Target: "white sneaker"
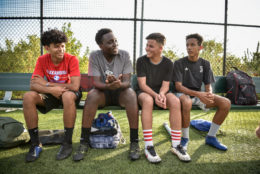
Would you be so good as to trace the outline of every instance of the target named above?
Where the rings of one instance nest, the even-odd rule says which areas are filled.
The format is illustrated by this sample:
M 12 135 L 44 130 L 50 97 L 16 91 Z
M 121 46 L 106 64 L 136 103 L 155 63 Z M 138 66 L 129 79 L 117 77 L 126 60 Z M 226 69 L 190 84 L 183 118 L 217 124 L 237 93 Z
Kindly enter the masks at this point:
M 161 162 L 161 158 L 157 155 L 154 149 L 154 146 L 147 146 L 145 149 L 145 155 L 149 162 L 153 163 L 157 163 Z
M 180 145 L 176 146 L 178 147 L 171 147 L 171 152 L 178 156 L 178 158 L 182 161 L 186 162 L 190 162 L 191 160 L 191 159 L 188 153 L 184 151 L 183 147 Z

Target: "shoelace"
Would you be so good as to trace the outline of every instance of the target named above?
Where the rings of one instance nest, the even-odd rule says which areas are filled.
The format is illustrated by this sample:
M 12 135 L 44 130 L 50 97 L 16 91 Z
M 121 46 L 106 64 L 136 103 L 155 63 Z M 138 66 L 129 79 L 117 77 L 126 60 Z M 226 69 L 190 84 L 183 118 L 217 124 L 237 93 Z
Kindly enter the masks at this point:
M 185 155 L 185 152 L 182 146 L 180 144 L 179 146 L 178 144 L 177 149 L 181 154 Z

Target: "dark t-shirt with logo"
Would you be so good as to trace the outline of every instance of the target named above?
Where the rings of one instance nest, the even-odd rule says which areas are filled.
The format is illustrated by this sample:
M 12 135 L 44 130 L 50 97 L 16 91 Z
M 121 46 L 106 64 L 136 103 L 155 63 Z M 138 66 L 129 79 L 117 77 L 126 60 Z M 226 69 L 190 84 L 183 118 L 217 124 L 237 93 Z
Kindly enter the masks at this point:
M 181 82 L 183 86 L 184 86 L 192 90 L 200 91 L 201 90 L 202 82 L 206 85 L 215 82 L 214 76 L 210 65 L 210 62 L 202 58 L 199 58 L 198 61 L 194 62 L 188 60 L 188 57 L 184 57 L 174 62 L 173 74 L 172 79 L 173 82 Z M 173 92 L 178 92 L 175 88 Z
M 146 77 L 146 83 L 151 89 L 157 93 L 159 93 L 160 89 L 162 85 L 163 81 L 170 81 L 171 79 L 172 72 L 173 68 L 173 65 L 172 61 L 167 58 L 163 56 L 163 57 L 160 63 L 154 65 L 146 55 L 139 58 L 138 57 L 137 64 L 137 77 Z M 138 85 L 137 94 L 138 96 L 142 91 Z

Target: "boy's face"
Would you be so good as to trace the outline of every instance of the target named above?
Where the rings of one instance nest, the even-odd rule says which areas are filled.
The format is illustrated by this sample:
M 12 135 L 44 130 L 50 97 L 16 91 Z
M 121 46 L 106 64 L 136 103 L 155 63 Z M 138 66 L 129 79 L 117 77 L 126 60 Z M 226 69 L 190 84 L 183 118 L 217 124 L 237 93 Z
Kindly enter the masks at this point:
M 148 58 L 152 58 L 156 57 L 161 56 L 161 55 L 163 48 L 161 44 L 157 43 L 157 41 L 156 40 L 148 39 L 147 42 L 145 50 L 146 49 L 147 56 Z
M 65 51 L 65 43 L 60 43 L 54 44 L 56 43 L 52 43 L 48 46 L 45 46 L 45 48 L 51 55 L 52 59 L 54 59 L 58 61 L 63 59 Z
M 102 50 L 105 54 L 111 55 L 115 55 L 118 54 L 118 43 L 116 38 L 112 32 L 111 32 L 109 33 L 108 33 L 104 35 L 103 34 L 103 39 L 102 44 L 99 45 Z
M 195 55 L 195 57 L 199 55 L 199 51 L 203 48 L 202 47 L 198 45 L 198 40 L 194 38 L 189 38 L 191 39 L 187 39 L 186 42 L 186 47 L 188 54 L 190 57 L 194 57 Z

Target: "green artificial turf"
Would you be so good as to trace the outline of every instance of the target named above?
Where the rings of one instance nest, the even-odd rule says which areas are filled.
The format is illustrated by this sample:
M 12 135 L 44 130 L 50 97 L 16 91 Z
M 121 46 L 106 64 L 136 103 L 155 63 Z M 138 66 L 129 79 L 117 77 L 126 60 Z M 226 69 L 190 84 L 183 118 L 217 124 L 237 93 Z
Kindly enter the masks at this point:
M 128 159 L 129 139 L 129 128 L 125 110 L 112 110 L 113 114 L 119 122 L 121 129 L 126 140 L 126 144 L 121 144 L 115 149 L 90 149 L 83 161 L 75 162 L 70 157 L 62 161 L 56 161 L 55 156 L 59 149 L 59 145 L 54 145 L 44 146 L 39 159 L 32 163 L 25 163 L 25 155 L 29 149 L 29 144 L 21 145 L 17 147 L 9 149 L 0 149 L 0 173 L 13 174 L 13 173 L 22 174 L 39 173 L 44 174 L 59 173 L 57 174 L 74 173 L 87 173 L 92 174 L 115 173 L 127 173 L 131 174 L 140 173 L 145 173 L 149 174 L 156 173 L 185 173 L 189 174 L 198 173 L 204 173 L 208 174 L 213 173 L 219 174 L 234 173 L 234 174 L 243 173 L 260 173 L 260 141 L 255 134 L 255 130 L 260 120 L 260 111 L 232 111 L 224 122 L 217 136 L 220 142 L 228 146 L 228 151 L 223 152 L 209 146 L 205 145 L 205 134 L 192 128 L 190 130 L 190 140 L 188 152 L 192 159 L 191 163 L 184 163 L 180 161 L 170 151 L 170 137 L 163 125 L 164 122 L 168 122 L 168 111 L 158 110 L 153 111 L 153 139 L 156 151 L 162 159 L 161 164 L 150 164 L 146 159 L 143 152 L 144 146 L 140 118 L 139 121 L 139 135 L 141 150 L 141 159 L 136 161 L 131 161 Z M 39 129 L 63 129 L 62 115 L 62 110 L 55 110 L 45 115 L 39 113 Z M 79 143 L 81 131 L 81 126 L 82 110 L 77 110 L 77 117 L 73 137 L 73 144 L 74 152 Z M 214 110 L 205 115 L 202 111 L 192 111 L 191 115 L 191 119 L 199 119 L 212 120 L 215 111 Z M 23 112 L 21 110 L 6 113 L 0 110 L 0 116 L 7 116 L 12 117 L 24 123 Z M 105 110 L 100 110 L 97 112 L 108 112 Z

